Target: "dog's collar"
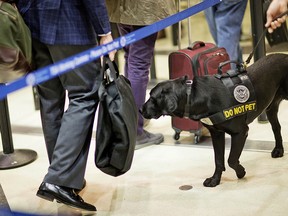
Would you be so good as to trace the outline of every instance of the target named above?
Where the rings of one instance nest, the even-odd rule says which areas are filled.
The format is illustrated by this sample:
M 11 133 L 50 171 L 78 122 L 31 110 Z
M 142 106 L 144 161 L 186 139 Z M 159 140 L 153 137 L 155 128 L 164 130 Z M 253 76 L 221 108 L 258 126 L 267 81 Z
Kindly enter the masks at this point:
M 186 80 L 186 88 L 187 100 L 186 102 L 185 109 L 183 117 L 189 118 L 190 108 L 190 104 L 191 100 L 190 98 L 191 94 L 191 90 L 193 82 L 193 80 Z

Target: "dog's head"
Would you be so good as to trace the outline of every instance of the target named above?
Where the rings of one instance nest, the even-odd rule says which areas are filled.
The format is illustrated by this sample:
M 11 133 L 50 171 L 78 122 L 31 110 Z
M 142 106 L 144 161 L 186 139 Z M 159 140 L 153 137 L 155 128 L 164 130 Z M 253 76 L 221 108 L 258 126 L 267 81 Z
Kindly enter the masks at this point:
M 180 78 L 166 81 L 159 83 L 152 89 L 150 93 L 150 97 L 142 107 L 142 114 L 145 118 L 149 119 L 154 118 L 156 119 L 163 115 L 178 116 L 183 116 L 184 110 L 180 110 L 180 107 L 184 108 L 186 101 L 186 84 L 187 76 L 185 76 Z M 177 106 L 182 103 L 184 103 L 184 106 Z

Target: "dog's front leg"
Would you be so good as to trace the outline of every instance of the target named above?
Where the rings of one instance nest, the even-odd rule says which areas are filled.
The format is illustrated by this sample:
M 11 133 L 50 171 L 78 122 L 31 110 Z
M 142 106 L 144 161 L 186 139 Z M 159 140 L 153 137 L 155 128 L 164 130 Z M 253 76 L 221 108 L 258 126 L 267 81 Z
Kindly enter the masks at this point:
M 212 177 L 208 178 L 204 181 L 203 185 L 207 187 L 214 187 L 221 183 L 220 182 L 223 170 L 224 172 L 225 170 L 225 166 L 224 162 L 225 158 L 224 159 L 225 149 L 225 133 L 223 132 L 218 131 L 212 128 L 208 128 L 211 135 L 214 152 L 215 166 L 215 171 Z
M 242 153 L 245 142 L 248 135 L 248 131 L 249 129 L 247 125 L 243 125 L 243 130 L 242 130 L 238 133 L 232 134 L 231 137 L 231 147 L 229 156 L 228 161 L 229 166 L 233 169 L 234 169 L 238 178 L 242 178 L 245 176 L 246 172 L 244 167 L 240 164 L 239 160 L 241 153 Z

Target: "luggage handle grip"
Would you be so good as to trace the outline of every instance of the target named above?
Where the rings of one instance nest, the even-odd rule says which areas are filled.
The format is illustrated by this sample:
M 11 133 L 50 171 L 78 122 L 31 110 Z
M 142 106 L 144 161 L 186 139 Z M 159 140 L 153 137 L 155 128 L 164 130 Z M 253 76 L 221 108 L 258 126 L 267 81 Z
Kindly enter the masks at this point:
M 223 72 L 222 71 L 222 67 L 226 66 L 227 64 L 231 64 L 232 63 L 236 64 L 237 68 L 240 69 L 243 65 L 237 61 L 233 60 L 227 60 L 229 61 L 222 62 L 219 64 L 218 69 L 218 74 L 222 74 Z
M 194 50 L 197 49 L 201 47 L 204 47 L 205 45 L 206 44 L 202 41 L 196 41 L 194 42 L 188 46 L 189 51 L 190 50 Z

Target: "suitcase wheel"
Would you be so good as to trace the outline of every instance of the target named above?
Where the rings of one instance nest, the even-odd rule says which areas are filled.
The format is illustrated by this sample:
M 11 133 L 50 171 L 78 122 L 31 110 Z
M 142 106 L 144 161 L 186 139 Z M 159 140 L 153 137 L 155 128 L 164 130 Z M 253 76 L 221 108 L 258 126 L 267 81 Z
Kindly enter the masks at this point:
M 179 140 L 180 136 L 180 132 L 175 132 L 174 138 L 175 140 Z
M 201 130 L 194 133 L 194 143 L 196 144 L 200 142 L 201 134 Z M 181 130 L 177 129 L 175 129 L 174 139 L 177 140 L 179 140 L 180 136 Z
M 195 135 L 194 138 L 194 143 L 196 144 L 200 142 L 200 135 Z

